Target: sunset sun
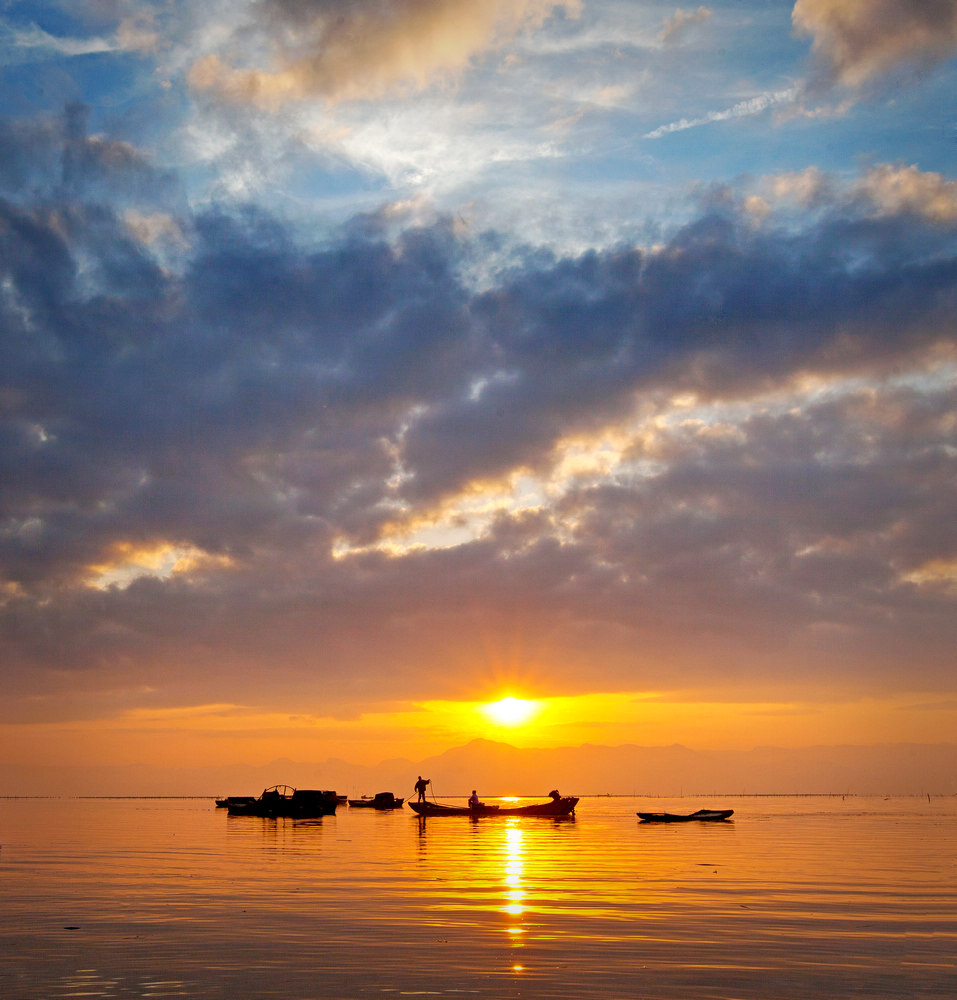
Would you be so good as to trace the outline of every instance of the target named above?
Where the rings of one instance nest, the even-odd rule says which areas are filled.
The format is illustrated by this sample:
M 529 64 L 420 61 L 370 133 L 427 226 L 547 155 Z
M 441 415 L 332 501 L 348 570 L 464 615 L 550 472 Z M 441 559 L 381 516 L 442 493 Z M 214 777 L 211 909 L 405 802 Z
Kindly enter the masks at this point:
M 537 702 L 508 696 L 503 698 L 496 702 L 483 705 L 482 710 L 485 715 L 500 726 L 518 726 L 528 721 L 537 710 Z

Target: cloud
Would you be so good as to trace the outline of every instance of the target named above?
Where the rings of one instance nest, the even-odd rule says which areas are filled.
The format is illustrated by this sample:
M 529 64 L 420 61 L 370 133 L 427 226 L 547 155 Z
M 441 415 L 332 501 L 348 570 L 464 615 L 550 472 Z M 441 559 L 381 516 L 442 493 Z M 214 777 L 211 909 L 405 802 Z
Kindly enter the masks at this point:
M 862 181 L 861 188 L 874 203 L 890 214 L 912 211 L 929 220 L 951 226 L 957 219 L 957 182 L 949 180 L 938 173 L 923 172 L 915 165 L 905 167 L 882 165 L 869 172 Z
M 262 0 L 254 7 L 258 28 L 268 37 L 276 68 L 248 68 L 235 66 L 215 52 L 198 59 L 189 73 L 190 84 L 198 90 L 213 92 L 226 99 L 273 108 L 290 100 L 317 98 L 332 102 L 381 98 L 397 91 L 416 91 L 463 71 L 479 54 L 500 47 L 514 37 L 518 31 L 537 27 L 558 8 L 573 14 L 580 10 L 579 0 L 442 0 L 425 4 L 412 0 L 357 0 L 349 4 L 295 0 Z
M 903 216 L 910 213 L 927 221 L 949 227 L 957 220 L 957 184 L 936 172 L 922 171 L 916 165 L 880 164 L 868 170 L 842 190 L 833 177 L 813 166 L 801 171 L 784 173 L 762 178 L 759 186 L 765 194 L 754 196 L 762 203 L 765 195 L 777 206 L 791 202 L 803 209 L 833 209 L 834 204 L 841 204 L 848 210 L 872 215 Z
M 115 51 L 119 45 L 116 41 L 100 37 L 74 38 L 51 35 L 34 23 L 25 27 L 6 30 L 5 44 L 15 50 L 40 50 L 67 56 L 80 56 Z
M 38 57 L 60 56 L 69 58 L 123 52 L 146 52 L 155 50 L 159 42 L 159 35 L 154 26 L 154 12 L 141 10 L 119 19 L 112 36 L 97 34 L 80 37 L 50 33 L 35 23 L 20 25 L 0 22 L 0 45 L 5 51 L 5 62 L 12 65 Z M 100 19 L 94 5 L 87 4 L 79 17 L 90 17 L 94 22 Z M 110 13 L 103 12 L 103 21 L 112 22 Z M 115 15 L 115 6 L 111 13 Z
M 791 19 L 797 32 L 812 37 L 813 49 L 822 70 L 830 79 L 846 87 L 855 88 L 874 82 L 904 67 L 923 71 L 953 57 L 957 49 L 957 4 L 952 0 L 909 0 L 905 4 L 892 0 L 796 0 Z
M 89 134 L 82 106 L 45 130 L 8 125 L 0 135 L 12 158 L 0 205 L 0 654 L 12 713 L 56 670 L 74 686 L 189 688 L 193 702 L 335 699 L 456 692 L 484 669 L 539 671 L 556 689 L 575 690 L 600 673 L 603 686 L 694 687 L 714 678 L 773 686 L 804 670 L 808 682 L 891 689 L 917 681 L 902 665 L 921 659 L 920 683 L 930 690 L 951 676 L 954 631 L 952 567 L 957 563 L 953 304 L 957 289 L 957 240 L 951 182 L 913 167 L 880 166 L 853 181 L 807 172 L 703 191 L 692 219 L 648 245 L 564 255 L 472 230 L 442 216 L 368 213 L 317 239 L 263 208 L 225 204 L 186 212 L 175 181 L 133 146 Z M 758 189 L 767 204 L 759 222 L 747 206 Z M 802 197 L 815 211 L 795 219 L 788 206 Z M 404 532 L 418 533 L 419 547 L 391 545 Z
M 703 23 L 713 17 L 713 11 L 703 6 L 699 6 L 695 11 L 686 11 L 681 8 L 676 9 L 674 13 L 665 23 L 659 35 L 659 41 L 665 44 L 675 44 L 693 27 Z

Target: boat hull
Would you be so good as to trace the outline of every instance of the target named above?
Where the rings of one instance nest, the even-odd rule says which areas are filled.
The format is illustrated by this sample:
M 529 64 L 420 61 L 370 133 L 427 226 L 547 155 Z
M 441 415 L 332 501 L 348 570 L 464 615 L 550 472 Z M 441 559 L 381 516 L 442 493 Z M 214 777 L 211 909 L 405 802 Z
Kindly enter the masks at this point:
M 477 808 L 448 806 L 426 801 L 420 802 L 409 802 L 409 807 L 421 817 L 467 816 L 474 818 L 518 816 L 545 817 L 559 817 L 572 816 L 579 799 L 576 797 L 566 796 L 559 799 L 546 802 L 514 807 L 491 805 L 483 805 Z
M 642 812 L 637 813 L 642 822 L 649 823 L 676 823 L 697 821 L 702 822 L 727 822 L 733 814 L 734 809 L 720 810 L 711 810 L 703 809 L 690 814 L 681 814 Z

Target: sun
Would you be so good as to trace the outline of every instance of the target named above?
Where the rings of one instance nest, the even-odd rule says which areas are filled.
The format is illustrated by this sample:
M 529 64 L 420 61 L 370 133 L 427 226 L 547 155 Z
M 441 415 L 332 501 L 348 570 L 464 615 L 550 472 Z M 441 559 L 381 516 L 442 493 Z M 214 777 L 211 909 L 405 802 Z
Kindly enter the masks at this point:
M 493 721 L 502 726 L 517 726 L 523 724 L 537 711 L 538 705 L 533 701 L 507 696 L 496 702 L 482 705 L 481 710 Z

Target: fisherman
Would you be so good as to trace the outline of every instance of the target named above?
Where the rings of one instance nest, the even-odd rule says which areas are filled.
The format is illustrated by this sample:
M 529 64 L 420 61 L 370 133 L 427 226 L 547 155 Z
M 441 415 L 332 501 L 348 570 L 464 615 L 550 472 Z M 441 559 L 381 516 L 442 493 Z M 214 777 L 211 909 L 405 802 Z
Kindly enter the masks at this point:
M 561 795 L 557 789 L 554 789 L 548 793 L 550 798 L 557 802 L 561 800 Z
M 426 800 L 425 795 L 427 787 L 431 784 L 431 779 L 425 779 L 420 774 L 414 786 L 414 790 L 418 796 L 417 801 L 422 802 Z
M 468 801 L 470 809 L 475 810 L 479 808 L 483 805 L 477 795 L 477 790 L 473 789 Z

